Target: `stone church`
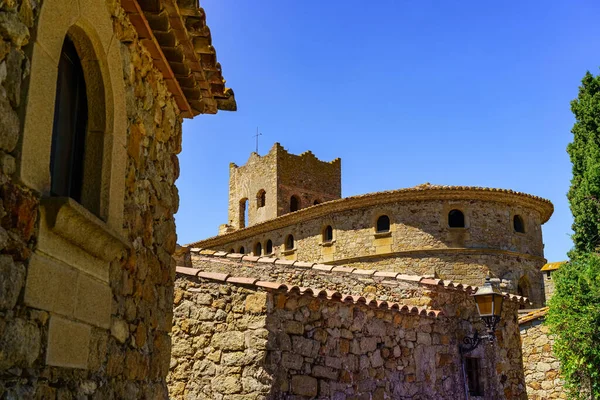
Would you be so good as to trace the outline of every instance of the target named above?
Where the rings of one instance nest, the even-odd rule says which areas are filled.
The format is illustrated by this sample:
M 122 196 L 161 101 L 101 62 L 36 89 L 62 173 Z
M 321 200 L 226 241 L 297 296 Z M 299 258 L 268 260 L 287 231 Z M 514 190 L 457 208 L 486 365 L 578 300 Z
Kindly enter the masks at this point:
M 178 193 L 174 183 L 180 173 L 177 155 L 181 151 L 182 119 L 237 108 L 232 90 L 226 89 L 204 12 L 195 0 L 0 0 L 0 399 L 167 399 L 166 377 L 169 367 L 175 266 L 172 256 L 176 246 L 174 215 L 178 206 Z
M 321 162 L 310 152 L 294 156 L 277 143 L 264 157 L 253 152 L 245 166 L 230 165 L 228 222 L 219 228 L 219 235 L 178 249 L 171 370 L 168 379 L 171 397 L 179 399 L 267 398 L 372 399 L 527 399 L 518 322 L 518 309 L 545 304 L 541 270 L 544 263 L 541 227 L 552 215 L 553 205 L 542 198 L 509 190 L 473 187 L 422 185 L 412 188 L 341 198 L 341 161 Z M 504 306 L 493 344 L 485 343 L 473 349 L 464 349 L 472 335 L 485 330 L 472 297 L 489 275 L 504 292 Z

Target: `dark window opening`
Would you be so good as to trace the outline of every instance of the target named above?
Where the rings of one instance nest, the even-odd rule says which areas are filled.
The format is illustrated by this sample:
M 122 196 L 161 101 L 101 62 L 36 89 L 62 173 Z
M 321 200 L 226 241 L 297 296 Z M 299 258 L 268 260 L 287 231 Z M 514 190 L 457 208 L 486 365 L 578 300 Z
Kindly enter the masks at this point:
M 376 232 L 379 233 L 389 232 L 390 228 L 390 220 L 388 216 L 386 215 L 382 215 L 384 216 L 380 216 L 377 220 L 376 227 Z
M 515 232 L 524 233 L 525 233 L 525 228 L 523 218 L 519 215 L 515 215 L 513 218 L 513 225 Z
M 57 79 L 50 165 L 52 195 L 70 197 L 81 204 L 83 185 L 85 153 L 88 117 L 88 113 L 86 87 L 82 65 L 74 44 L 70 38 L 66 37 L 63 44 L 58 67 L 58 75 Z M 99 210 L 90 210 L 96 213 Z
M 266 244 L 266 254 L 272 254 L 273 252 L 273 244 L 271 240 L 268 240 Z
M 242 246 L 241 246 L 238 252 L 240 254 L 245 254 L 245 248 Z
M 329 224 L 323 231 L 323 242 L 331 242 L 333 239 L 333 230 L 331 226 Z
M 519 279 L 517 289 L 517 294 L 520 296 L 529 298 L 530 296 L 530 284 L 528 278 L 525 276 L 523 276 Z M 520 304 L 519 308 L 521 309 L 525 309 L 527 305 L 523 304 Z
M 467 378 L 468 389 L 471 396 L 484 396 L 484 388 L 479 358 L 467 357 L 465 360 L 465 371 Z
M 465 220 L 463 212 L 455 209 L 456 210 L 451 210 L 448 215 L 448 223 L 449 227 L 454 228 L 464 228 L 465 226 Z
M 241 228 L 245 228 L 248 222 L 248 199 L 244 198 L 245 199 L 240 200 L 239 207 L 239 227 Z
M 289 234 L 287 238 L 285 244 L 285 250 L 293 250 L 294 248 L 294 239 L 293 235 Z
M 260 242 L 259 242 L 255 244 L 254 253 L 255 256 L 259 256 L 262 255 L 262 246 Z
M 321 201 L 319 200 L 314 200 L 313 205 L 317 205 L 321 203 Z
M 266 204 L 266 191 L 261 189 L 258 193 L 257 196 L 257 208 L 260 208 L 265 206 Z
M 551 278 L 551 273 L 550 271 L 546 271 L 546 276 L 549 281 Z
M 235 251 L 232 247 L 229 252 L 230 253 L 235 253 Z
M 294 196 L 291 197 L 290 202 L 290 212 L 294 212 L 299 210 L 299 204 L 300 202 L 298 197 L 294 195 Z

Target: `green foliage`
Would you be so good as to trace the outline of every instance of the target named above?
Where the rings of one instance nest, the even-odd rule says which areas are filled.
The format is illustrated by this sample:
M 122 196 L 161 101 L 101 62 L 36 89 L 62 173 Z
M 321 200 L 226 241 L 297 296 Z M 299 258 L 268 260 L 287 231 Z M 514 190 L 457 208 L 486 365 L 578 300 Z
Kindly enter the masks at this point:
M 552 275 L 555 285 L 555 293 L 549 303 L 550 308 L 546 320 L 552 333 L 556 335 L 553 351 L 561 363 L 561 374 L 566 382 L 566 387 L 572 399 L 588 399 L 600 398 L 600 255 L 596 254 L 583 255 L 563 266 Z
M 579 253 L 587 253 L 598 250 L 600 243 L 600 76 L 595 77 L 587 71 L 579 90 L 578 98 L 571 103 L 571 108 L 576 120 L 572 130 L 574 137 L 573 142 L 569 144 L 567 150 L 571 158 L 573 175 L 568 197 L 574 218 L 573 228 L 574 232 L 573 239 L 575 246 L 571 256 L 575 256 Z

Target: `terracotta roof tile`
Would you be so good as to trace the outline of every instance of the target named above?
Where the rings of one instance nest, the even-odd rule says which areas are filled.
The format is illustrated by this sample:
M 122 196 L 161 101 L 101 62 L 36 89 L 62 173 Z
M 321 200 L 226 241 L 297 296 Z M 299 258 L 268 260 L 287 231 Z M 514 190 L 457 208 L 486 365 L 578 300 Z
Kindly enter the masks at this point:
M 192 276 L 196 276 L 200 270 L 193 268 L 176 266 L 176 272 L 178 273 L 187 275 Z
M 215 252 L 214 256 L 220 257 L 224 257 L 229 253 L 222 251 L 218 251 L 216 252 Z
M 253 285 L 259 280 L 255 278 L 241 277 L 230 277 L 225 280 L 229 283 L 233 283 L 247 285 Z
M 477 291 L 478 287 L 451 281 L 415 275 L 402 274 L 390 271 L 383 271 L 360 269 L 344 266 L 336 266 L 291 260 L 280 259 L 276 258 L 247 256 L 235 253 L 229 253 L 224 257 L 233 261 L 257 262 L 259 263 L 283 265 L 289 267 L 305 269 L 307 265 L 312 265 L 311 269 L 319 271 L 327 271 L 341 273 L 348 273 L 362 276 L 395 278 L 398 281 L 404 281 L 424 285 L 440 287 L 445 289 L 462 291 L 466 293 L 473 293 Z M 203 254 L 204 250 L 198 249 L 193 249 L 194 251 L 199 252 L 205 256 L 202 260 L 228 263 L 232 263 L 212 254 Z M 511 294 L 503 293 L 509 300 L 517 302 L 521 304 L 529 304 L 528 298 Z
M 545 317 L 548 313 L 549 307 L 544 307 L 542 308 L 533 310 L 526 314 L 521 316 L 519 316 L 518 323 L 521 324 L 537 319 Z
M 315 264 L 312 268 L 312 269 L 321 271 L 330 272 L 331 272 L 334 267 L 333 265 L 317 264 Z
M 224 273 L 210 272 L 200 271 L 197 275 L 197 277 L 202 278 L 220 281 L 226 281 L 229 275 Z

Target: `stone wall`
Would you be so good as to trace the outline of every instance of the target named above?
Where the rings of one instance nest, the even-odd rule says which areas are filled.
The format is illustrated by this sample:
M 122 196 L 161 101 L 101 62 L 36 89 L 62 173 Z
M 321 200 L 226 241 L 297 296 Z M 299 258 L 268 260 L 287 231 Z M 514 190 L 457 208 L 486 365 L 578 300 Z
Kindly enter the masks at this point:
M 177 158 L 181 143 L 181 118 L 177 107 L 163 79 L 121 7 L 113 1 L 88 3 L 53 0 L 34 2 L 27 0 L 0 0 L 0 188 L 2 201 L 0 205 L 0 276 L 0 397 L 9 399 L 140 398 L 156 399 L 167 397 L 165 377 L 169 368 L 174 268 L 172 257 L 176 240 L 173 214 L 177 211 L 178 197 L 174 183 L 179 173 Z M 56 78 L 55 49 L 59 50 L 67 30 L 73 26 L 73 34 L 90 35 L 102 72 L 113 98 L 105 98 L 107 107 L 114 107 L 113 121 L 116 131 L 110 132 L 109 150 L 104 156 L 103 175 L 112 176 L 110 193 L 120 193 L 120 201 L 110 202 L 107 221 L 122 221 L 121 226 L 110 226 L 72 202 L 52 203 L 47 188 L 32 190 L 19 179 L 32 166 L 21 162 L 21 157 L 35 157 L 23 147 L 23 122 L 37 100 L 43 112 L 34 117 L 40 122 L 53 113 Z M 51 150 L 38 141 L 36 151 L 48 157 Z M 45 85 L 50 88 L 41 97 L 32 94 Z M 49 257 L 47 252 L 55 252 L 59 258 Z M 56 219 L 47 218 L 54 210 Z M 108 60 L 121 60 L 117 65 Z
M 537 318 L 520 324 L 522 344 L 523 362 L 528 398 L 532 400 L 561 399 L 567 398 L 563 388 L 563 383 L 559 374 L 560 364 L 552 352 L 552 348 L 554 341 L 552 337 L 549 333 L 549 328 L 543 325 L 543 318 Z
M 317 159 L 311 152 L 295 155 L 288 153 L 279 143 L 275 143 L 266 155 L 260 156 L 256 153 L 252 153 L 244 166 L 230 165 L 228 219 L 227 227 L 222 228 L 222 233 L 243 227 L 240 222 L 243 218 L 240 207 L 240 202 L 248 198 L 248 219 L 243 226 L 251 226 L 290 212 L 290 200 L 292 195 L 298 196 L 299 202 L 299 208 L 305 208 L 313 205 L 315 201 L 322 202 L 341 198 L 341 161 L 337 159 L 331 162 L 324 162 Z M 257 200 L 257 194 L 263 189 L 266 193 L 266 201 L 264 207 L 258 207 Z
M 218 399 L 289 398 L 293 399 L 418 398 L 460 399 L 465 397 L 460 354 L 457 347 L 465 334 L 472 332 L 471 322 L 475 311 L 467 295 L 456 291 L 436 291 L 431 297 L 444 297 L 437 305 L 444 307 L 443 316 L 433 317 L 373 308 L 360 304 L 262 288 L 236 277 L 238 283 L 193 278 L 179 273 L 176 282 L 173 352 L 169 382 L 170 396 L 175 399 L 207 398 Z M 517 326 L 509 316 L 517 312 L 515 306 L 509 302 L 495 347 L 482 346 L 468 355 L 480 358 L 482 379 L 485 389 L 483 399 L 525 399 Z M 496 364 L 495 369 L 489 365 L 492 359 Z
M 248 254 L 259 242 L 265 254 L 267 241 L 272 240 L 274 252 L 270 256 L 370 269 L 381 269 L 423 275 L 434 275 L 443 279 L 455 280 L 474 285 L 482 284 L 488 272 L 504 281 L 504 289 L 517 294 L 519 280 L 524 277 L 528 282 L 529 290 L 522 294 L 530 297 L 536 306 L 542 306 L 544 302 L 541 268 L 544 264 L 540 213 L 536 210 L 515 204 L 478 200 L 474 194 L 473 199 L 407 201 L 369 205 L 354 209 L 327 213 L 319 218 L 298 219 L 296 223 L 254 234 L 249 230 L 248 234 L 236 233 L 230 241 L 226 235 L 196 245 L 224 251 L 238 251 L 243 247 Z M 451 209 L 461 209 L 465 215 L 466 228 L 448 228 L 447 214 Z M 390 216 L 391 223 L 389 235 L 382 235 L 375 232 L 376 219 L 382 215 Z M 514 232 L 512 217 L 517 214 L 522 216 L 526 226 L 525 233 Z M 333 241 L 328 243 L 323 240 L 323 229 L 329 225 L 333 228 Z M 290 233 L 294 238 L 295 250 L 285 251 L 285 240 Z M 276 220 L 265 224 L 281 225 L 280 221 Z

